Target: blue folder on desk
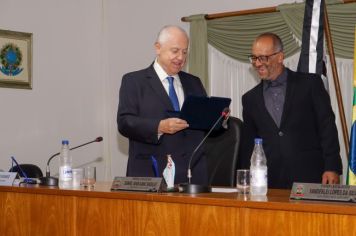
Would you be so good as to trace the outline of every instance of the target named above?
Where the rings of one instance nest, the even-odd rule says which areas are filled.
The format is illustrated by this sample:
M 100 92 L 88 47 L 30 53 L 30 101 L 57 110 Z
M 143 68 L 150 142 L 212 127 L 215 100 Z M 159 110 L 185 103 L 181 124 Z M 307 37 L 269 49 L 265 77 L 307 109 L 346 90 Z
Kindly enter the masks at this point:
M 231 98 L 221 97 L 212 97 L 192 96 L 188 96 L 185 100 L 183 104 L 182 108 L 180 112 L 168 111 L 169 117 L 175 117 L 180 118 L 187 121 L 189 125 L 189 129 L 209 130 L 222 114 L 223 110 L 229 106 L 231 102 Z M 220 125 L 217 125 L 216 129 L 220 129 Z

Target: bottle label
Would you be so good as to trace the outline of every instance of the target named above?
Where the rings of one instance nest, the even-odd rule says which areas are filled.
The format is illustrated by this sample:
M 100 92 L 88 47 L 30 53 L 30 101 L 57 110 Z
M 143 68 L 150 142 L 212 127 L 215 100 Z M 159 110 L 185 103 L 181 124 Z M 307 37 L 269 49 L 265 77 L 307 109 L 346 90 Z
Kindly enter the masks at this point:
M 72 170 L 71 166 L 61 166 L 59 170 L 60 173 L 59 174 L 60 180 L 67 181 L 72 180 Z
M 251 169 L 250 173 L 251 177 L 250 175 L 251 186 L 258 186 L 262 187 L 263 186 L 267 186 L 267 169 L 265 168 L 263 169 Z

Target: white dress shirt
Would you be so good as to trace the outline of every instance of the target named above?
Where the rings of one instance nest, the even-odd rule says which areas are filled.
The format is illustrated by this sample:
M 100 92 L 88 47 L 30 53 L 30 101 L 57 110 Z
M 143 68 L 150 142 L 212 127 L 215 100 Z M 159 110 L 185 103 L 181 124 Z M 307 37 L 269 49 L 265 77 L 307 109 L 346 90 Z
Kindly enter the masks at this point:
M 178 98 L 179 104 L 180 109 L 181 109 L 184 101 L 184 93 L 180 79 L 178 75 L 179 74 L 173 75 L 168 75 L 164 70 L 159 64 L 156 59 L 153 66 L 159 78 L 167 93 L 168 96 L 169 94 L 169 83 L 167 79 L 165 79 L 169 76 L 174 77 L 173 84 Z

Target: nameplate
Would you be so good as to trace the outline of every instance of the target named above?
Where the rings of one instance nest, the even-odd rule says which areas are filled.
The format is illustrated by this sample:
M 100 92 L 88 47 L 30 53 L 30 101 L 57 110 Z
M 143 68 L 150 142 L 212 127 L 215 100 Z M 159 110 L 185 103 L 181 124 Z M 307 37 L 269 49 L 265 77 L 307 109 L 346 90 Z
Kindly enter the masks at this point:
M 0 186 L 12 186 L 15 179 L 17 175 L 17 172 L 0 172 Z
M 339 184 L 331 185 L 324 184 L 302 183 L 294 183 L 290 195 L 290 199 L 299 200 L 317 200 L 334 201 L 351 202 L 356 203 L 356 186 L 346 185 L 337 185 Z
M 160 191 L 162 182 L 162 178 L 152 177 L 115 177 L 112 184 L 111 190 L 116 191 L 120 190 L 133 191 L 156 192 Z

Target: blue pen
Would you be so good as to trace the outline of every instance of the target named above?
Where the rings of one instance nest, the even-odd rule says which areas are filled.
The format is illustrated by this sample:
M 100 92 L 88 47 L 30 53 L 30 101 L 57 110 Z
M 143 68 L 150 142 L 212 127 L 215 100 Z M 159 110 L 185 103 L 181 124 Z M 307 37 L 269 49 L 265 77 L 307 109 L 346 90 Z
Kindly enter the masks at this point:
M 158 166 L 157 161 L 153 155 L 151 156 L 152 166 L 154 171 L 155 177 L 159 177 Z
M 20 171 L 24 178 L 24 182 L 27 183 L 32 184 L 36 184 L 37 182 L 35 180 L 28 178 L 26 174 L 21 167 L 17 162 L 15 158 L 12 155 L 11 157 L 12 161 L 13 161 Z

